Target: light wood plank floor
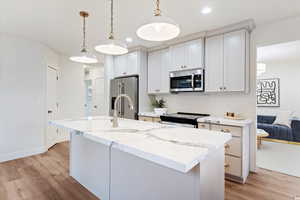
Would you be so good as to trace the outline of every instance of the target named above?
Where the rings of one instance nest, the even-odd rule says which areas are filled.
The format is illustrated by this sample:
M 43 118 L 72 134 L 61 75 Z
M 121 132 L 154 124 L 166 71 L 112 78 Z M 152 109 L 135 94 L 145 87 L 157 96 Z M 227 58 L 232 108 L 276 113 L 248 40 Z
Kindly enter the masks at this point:
M 98 199 L 68 175 L 69 143 L 62 143 L 55 146 L 46 153 L 12 161 L 0 163 L 0 200 L 96 200 Z M 293 177 L 270 171 L 259 169 L 258 173 L 250 175 L 245 185 L 235 183 L 226 181 L 226 200 L 293 200 L 295 195 L 300 195 L 300 179 Z

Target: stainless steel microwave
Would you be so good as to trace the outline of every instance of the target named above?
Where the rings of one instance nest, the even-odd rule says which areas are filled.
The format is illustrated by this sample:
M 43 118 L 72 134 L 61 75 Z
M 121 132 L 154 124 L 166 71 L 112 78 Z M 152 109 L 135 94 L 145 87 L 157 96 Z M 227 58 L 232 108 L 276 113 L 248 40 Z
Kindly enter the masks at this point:
M 204 90 L 204 69 L 200 68 L 199 69 L 187 70 L 170 72 L 169 74 L 170 78 L 170 92 L 176 93 L 181 92 L 203 92 Z

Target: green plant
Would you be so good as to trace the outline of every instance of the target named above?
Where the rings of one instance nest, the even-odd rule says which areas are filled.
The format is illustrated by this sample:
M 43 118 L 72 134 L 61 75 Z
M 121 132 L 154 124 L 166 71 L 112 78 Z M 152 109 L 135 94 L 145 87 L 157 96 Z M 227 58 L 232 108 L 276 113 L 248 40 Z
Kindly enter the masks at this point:
M 153 98 L 152 102 L 152 106 L 155 108 L 165 108 L 166 106 L 166 104 L 165 106 L 166 102 L 163 98 L 159 99 Z

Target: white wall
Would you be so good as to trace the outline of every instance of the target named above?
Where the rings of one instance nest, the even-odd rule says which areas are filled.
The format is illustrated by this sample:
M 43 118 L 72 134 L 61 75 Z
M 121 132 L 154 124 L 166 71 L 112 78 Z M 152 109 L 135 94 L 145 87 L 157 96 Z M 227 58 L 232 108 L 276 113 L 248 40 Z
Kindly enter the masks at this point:
M 84 83 L 85 77 L 83 64 L 79 64 L 72 62 L 65 56 L 61 56 L 59 63 L 60 67 L 59 72 L 58 91 L 59 113 L 59 119 L 85 117 L 85 106 L 84 108 L 85 100 L 85 87 Z
M 48 62 L 55 63 L 56 57 L 55 52 L 43 45 L 36 42 L 4 34 L 0 34 L 0 83 L 1 98 L 0 99 L 0 162 L 34 154 L 43 152 L 45 143 L 46 117 L 46 75 Z
M 92 67 L 83 64 L 77 63 L 70 61 L 68 57 L 64 56 L 60 56 L 59 65 L 60 66 L 59 71 L 58 91 L 59 113 L 59 119 L 74 118 L 78 118 L 86 116 L 85 106 L 86 102 L 85 79 L 95 79 L 100 77 L 104 77 L 104 69 L 103 64 L 99 63 L 99 64 Z M 90 73 L 87 77 L 85 74 L 85 66 L 89 67 Z M 102 88 L 96 88 L 101 89 Z
M 289 111 L 293 112 L 295 117 L 300 117 L 300 92 L 297 92 L 297 88 L 300 84 L 300 77 L 299 79 L 300 71 L 300 60 L 287 60 L 283 61 L 274 61 L 264 62 L 266 65 L 266 72 L 257 77 L 262 79 L 267 78 L 280 78 L 280 107 L 258 107 L 257 110 L 258 114 L 275 115 L 279 112 L 283 110 L 285 111 Z

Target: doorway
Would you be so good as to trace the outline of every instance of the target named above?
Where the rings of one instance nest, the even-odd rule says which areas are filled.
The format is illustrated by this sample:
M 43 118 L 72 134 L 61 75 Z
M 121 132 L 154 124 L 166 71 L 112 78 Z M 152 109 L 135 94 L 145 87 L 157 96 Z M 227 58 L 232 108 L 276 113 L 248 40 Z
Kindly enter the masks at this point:
M 47 122 L 57 119 L 58 108 L 57 97 L 57 83 L 58 79 L 57 70 L 54 68 L 48 65 L 47 70 L 47 98 Z M 46 141 L 46 145 L 47 149 L 51 148 L 52 146 L 56 144 L 59 138 L 58 137 L 58 129 L 53 126 L 52 126 L 47 123 Z
M 85 68 L 85 115 L 88 116 L 94 116 L 105 115 L 105 107 L 104 84 L 104 69 L 100 67 L 96 67 L 90 66 Z
M 258 145 L 257 156 L 257 166 L 263 168 L 291 175 L 300 177 L 300 160 L 296 158 L 300 157 L 300 96 L 297 88 L 300 83 L 299 75 L 300 73 L 300 41 L 291 41 L 293 42 L 282 43 L 259 47 L 257 49 L 257 123 L 257 141 Z

